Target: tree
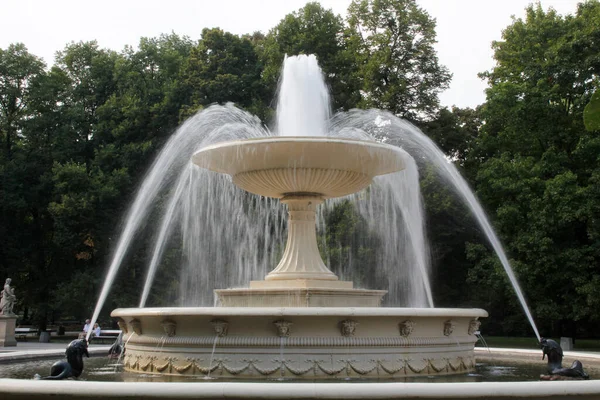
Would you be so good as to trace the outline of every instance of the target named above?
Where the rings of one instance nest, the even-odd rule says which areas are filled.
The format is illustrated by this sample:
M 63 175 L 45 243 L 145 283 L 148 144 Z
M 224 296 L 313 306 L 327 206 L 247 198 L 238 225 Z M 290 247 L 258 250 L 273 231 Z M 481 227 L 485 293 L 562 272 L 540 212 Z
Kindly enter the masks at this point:
M 45 172 L 46 151 L 38 151 L 34 143 L 44 134 L 33 135 L 30 131 L 39 115 L 38 98 L 42 93 L 49 93 L 42 88 L 46 77 L 43 61 L 28 52 L 23 44 L 15 44 L 0 52 L 0 132 L 4 145 L 0 157 L 0 213 L 2 220 L 0 227 L 0 270 L 14 279 L 19 295 L 20 302 L 36 296 L 26 287 L 38 281 L 35 272 L 46 267 L 46 256 L 43 245 L 46 222 L 43 216 L 43 198 L 47 191 L 45 186 L 38 177 Z M 44 150 L 49 149 L 47 141 L 41 140 Z M 19 303 L 17 309 L 22 308 Z
M 599 280 L 600 244 L 597 225 L 600 200 L 597 187 L 600 167 L 600 139 L 583 127 L 583 109 L 592 96 L 600 70 L 597 20 L 600 13 L 600 3 L 593 1 L 579 5 L 576 15 L 561 17 L 554 10 L 544 11 L 540 5 L 527 7 L 525 20 L 517 19 L 503 32 L 503 40 L 493 43 L 497 67 L 481 75 L 488 80 L 487 102 L 482 109 L 483 127 L 469 158 L 478 166 L 476 175 L 477 193 L 488 209 L 512 259 L 513 266 L 531 302 L 534 314 L 544 327 L 558 335 L 575 336 L 579 324 L 583 330 L 589 326 L 589 320 L 599 320 L 596 296 L 600 293 L 591 285 Z M 486 256 L 474 255 L 476 269 L 489 271 L 500 267 Z M 494 308 L 505 299 L 499 296 L 492 299 Z
M 71 43 L 62 51 L 57 54 L 57 67 L 61 69 L 70 81 L 71 89 L 63 108 L 66 118 L 69 122 L 69 128 L 65 133 L 68 137 L 66 142 L 75 147 L 72 154 L 77 161 L 85 163 L 88 168 L 93 157 L 96 128 L 99 122 L 97 111 L 110 97 L 114 93 L 116 85 L 114 75 L 115 64 L 118 57 L 116 53 L 108 50 L 100 49 L 95 41 L 89 42 Z
M 116 63 L 114 72 L 116 83 L 115 91 L 97 110 L 99 121 L 96 134 L 96 153 L 95 160 L 99 168 L 109 174 L 113 169 L 127 168 L 134 182 L 142 175 L 145 165 L 180 123 L 180 111 L 189 101 L 189 94 L 182 77 L 183 70 L 193 45 L 189 38 L 171 34 L 153 38 L 141 38 L 137 51 L 128 46 Z
M 32 84 L 39 76 L 43 75 L 45 66 L 43 62 L 37 57 L 29 53 L 24 45 L 20 43 L 9 46 L 6 50 L 0 49 L 0 133 L 4 136 L 5 150 L 6 157 L 10 159 L 12 155 L 12 147 L 18 131 L 26 116 L 28 103 L 30 99 L 30 89 Z
M 239 107 L 250 109 L 263 99 L 263 94 L 260 79 L 262 69 L 253 46 L 249 39 L 216 29 L 206 29 L 202 30 L 202 37 L 197 46 L 192 49 L 183 72 L 185 83 L 191 92 L 191 103 L 197 106 L 205 106 L 215 103 L 235 102 Z
M 438 107 L 438 93 L 448 87 L 451 76 L 447 69 L 439 64 L 433 45 L 435 44 L 435 21 L 412 0 L 354 0 L 350 5 L 348 11 L 349 36 L 348 43 L 349 49 L 356 55 L 361 83 L 361 89 L 364 95 L 360 105 L 364 107 L 371 107 L 389 110 L 398 116 L 412 120 L 420 120 L 433 115 Z
M 448 157 L 459 165 L 463 165 L 468 158 L 471 148 L 481 129 L 481 124 L 480 111 L 468 108 L 463 109 L 456 107 L 449 109 L 445 107 L 438 111 L 433 119 L 420 123 L 420 127 L 438 146 Z
M 54 197 L 49 207 L 55 226 L 54 242 L 62 249 L 63 264 L 70 273 L 64 279 L 75 288 L 91 288 L 95 294 L 101 285 L 103 267 L 109 262 L 116 230 L 140 179 L 154 156 L 179 123 L 180 109 L 186 102 L 186 95 L 181 78 L 182 69 L 192 48 L 192 42 L 187 38 L 173 34 L 152 38 L 141 38 L 138 50 L 127 47 L 122 54 L 112 56 L 111 70 L 104 75 L 112 77 L 110 89 L 94 109 L 91 133 L 92 157 L 86 162 L 61 162 L 53 166 Z M 117 281 L 113 290 L 113 302 L 132 305 L 138 300 L 133 298 L 143 278 L 141 271 L 146 259 L 135 252 L 149 248 L 149 234 L 138 239 L 139 248 L 132 249 L 130 260 L 121 273 L 126 279 Z M 74 313 L 73 304 L 64 295 L 64 283 L 55 296 L 54 305 L 67 313 Z M 124 286 L 131 287 L 127 294 L 117 288 Z M 98 49 L 98 55 L 103 58 L 104 50 Z M 86 287 L 82 282 L 84 278 L 89 280 Z M 91 60 L 93 65 L 99 62 Z

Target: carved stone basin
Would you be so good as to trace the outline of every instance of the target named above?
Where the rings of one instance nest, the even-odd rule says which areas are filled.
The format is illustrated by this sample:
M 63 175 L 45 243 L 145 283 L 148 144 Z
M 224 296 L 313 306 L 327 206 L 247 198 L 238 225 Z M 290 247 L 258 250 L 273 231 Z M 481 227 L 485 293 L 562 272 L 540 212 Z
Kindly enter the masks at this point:
M 206 376 L 236 379 L 271 379 L 280 377 L 313 380 L 353 378 L 401 379 L 407 376 L 423 376 L 463 373 L 474 369 L 475 363 L 473 349 L 479 324 L 478 318 L 488 316 L 486 311 L 479 309 L 384 308 L 324 307 L 320 308 L 252 307 L 200 307 L 196 308 L 173 308 L 115 309 L 111 315 L 120 319 L 122 328 L 126 333 L 124 339 L 128 344 L 124 360 L 125 369 L 132 372 L 181 376 Z
M 206 147 L 194 154 L 192 160 L 197 165 L 212 171 L 230 175 L 237 186 L 251 193 L 274 198 L 282 198 L 287 195 L 301 193 L 316 194 L 323 198 L 341 197 L 362 190 L 370 184 L 374 176 L 395 172 L 404 168 L 399 148 L 379 143 L 345 139 L 335 139 L 324 137 L 268 137 L 264 138 L 241 140 L 221 143 Z

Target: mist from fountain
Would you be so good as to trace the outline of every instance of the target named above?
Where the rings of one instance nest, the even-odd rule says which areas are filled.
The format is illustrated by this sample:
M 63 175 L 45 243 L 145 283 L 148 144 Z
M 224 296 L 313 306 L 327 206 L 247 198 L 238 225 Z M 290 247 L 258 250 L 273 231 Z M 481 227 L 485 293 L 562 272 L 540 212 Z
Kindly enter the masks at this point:
M 361 239 L 355 246 L 366 249 L 372 248 L 372 236 L 379 239 L 385 238 L 375 250 L 375 262 L 378 268 L 374 281 L 387 282 L 387 304 L 402 304 L 408 307 L 434 307 L 430 281 L 430 252 L 424 229 L 424 213 L 419 185 L 419 177 L 417 165 L 413 158 L 407 155 L 403 158 L 406 168 L 400 172 L 376 177 L 369 189 L 343 198 L 331 199 L 323 205 L 318 224 L 319 229 L 325 236 L 328 228 L 325 222 L 325 214 L 333 211 L 337 204 L 349 199 L 355 206 L 358 213 L 367 224 L 370 235 Z M 361 269 L 360 261 L 354 263 L 349 253 L 348 258 L 343 258 L 343 265 L 336 266 L 341 279 L 357 281 L 356 273 Z M 326 259 L 329 257 L 327 247 L 323 245 Z M 357 138 L 346 133 L 342 137 Z

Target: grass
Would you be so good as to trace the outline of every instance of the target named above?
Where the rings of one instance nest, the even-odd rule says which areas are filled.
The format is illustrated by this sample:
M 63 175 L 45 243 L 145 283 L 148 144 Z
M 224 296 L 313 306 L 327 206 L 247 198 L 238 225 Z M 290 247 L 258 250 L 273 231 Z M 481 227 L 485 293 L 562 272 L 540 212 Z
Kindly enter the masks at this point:
M 484 338 L 489 347 L 510 348 L 535 349 L 539 349 L 539 345 L 537 339 L 534 337 L 504 337 L 490 336 Z M 574 350 L 579 351 L 600 351 L 600 339 L 576 339 L 574 347 Z M 480 340 L 477 344 L 478 347 L 484 347 Z M 560 338 L 552 338 L 555 340 L 560 343 Z

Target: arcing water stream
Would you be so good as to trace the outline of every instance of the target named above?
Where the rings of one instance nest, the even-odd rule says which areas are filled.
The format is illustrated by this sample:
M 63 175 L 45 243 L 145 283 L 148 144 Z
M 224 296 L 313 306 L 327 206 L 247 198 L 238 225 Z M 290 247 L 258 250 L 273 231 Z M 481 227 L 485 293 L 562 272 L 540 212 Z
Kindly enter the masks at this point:
M 372 137 L 383 140 L 387 143 L 401 147 L 414 157 L 423 159 L 437 168 L 439 174 L 461 197 L 469 207 L 500 260 L 534 332 L 538 340 L 541 338 L 523 294 L 500 241 L 494 231 L 483 209 L 465 180 L 460 174 L 455 166 L 449 161 L 444 153 L 424 134 L 417 128 L 408 122 L 399 118 L 388 112 L 377 110 L 353 110 L 347 113 L 340 114 L 335 117 L 333 125 L 337 127 L 338 131 L 342 133 L 345 129 L 360 130 L 370 133 Z
M 154 162 L 139 188 L 136 197 L 125 218 L 125 223 L 122 231 L 93 314 L 92 323 L 96 321 L 111 288 L 118 271 L 136 235 L 155 205 L 158 199 L 171 189 L 171 183 L 181 177 L 183 171 L 189 167 L 191 155 L 200 147 L 214 142 L 236 138 L 262 136 L 268 135 L 268 131 L 264 130 L 258 119 L 230 105 L 211 107 L 191 118 L 182 125 L 167 143 Z M 89 340 L 91 330 L 85 338 Z
M 191 118 L 179 128 L 160 153 L 143 182 L 130 210 L 93 315 L 92 324 L 96 321 L 117 273 L 136 234 L 156 204 L 164 202 L 166 206 L 158 230 L 139 307 L 145 306 L 158 268 L 172 236 L 181 235 L 182 264 L 180 282 L 180 304 L 187 305 L 213 304 L 212 289 L 246 285 L 252 279 L 261 279 L 274 266 L 285 239 L 285 219 L 278 201 L 249 195 L 237 188 L 225 177 L 191 166 L 191 155 L 206 145 L 217 142 L 274 135 L 258 119 L 232 106 L 211 106 Z M 419 187 L 417 166 L 412 157 L 424 159 L 438 168 L 441 176 L 453 186 L 470 207 L 503 264 L 539 341 L 539 335 L 506 256 L 483 211 L 462 177 L 439 149 L 417 128 L 389 113 L 375 110 L 341 113 L 330 118 L 328 93 L 315 57 L 311 56 L 288 57 L 284 64 L 279 94 L 276 135 L 323 135 L 381 141 L 401 147 L 406 151 L 406 170 L 376 179 L 367 196 L 359 194 L 351 197 L 361 215 L 369 222 L 371 230 L 383 243 L 376 263 L 381 275 L 388 279 L 389 303 L 415 307 L 434 307 L 428 278 L 430 265 Z M 337 200 L 329 200 L 330 207 Z

